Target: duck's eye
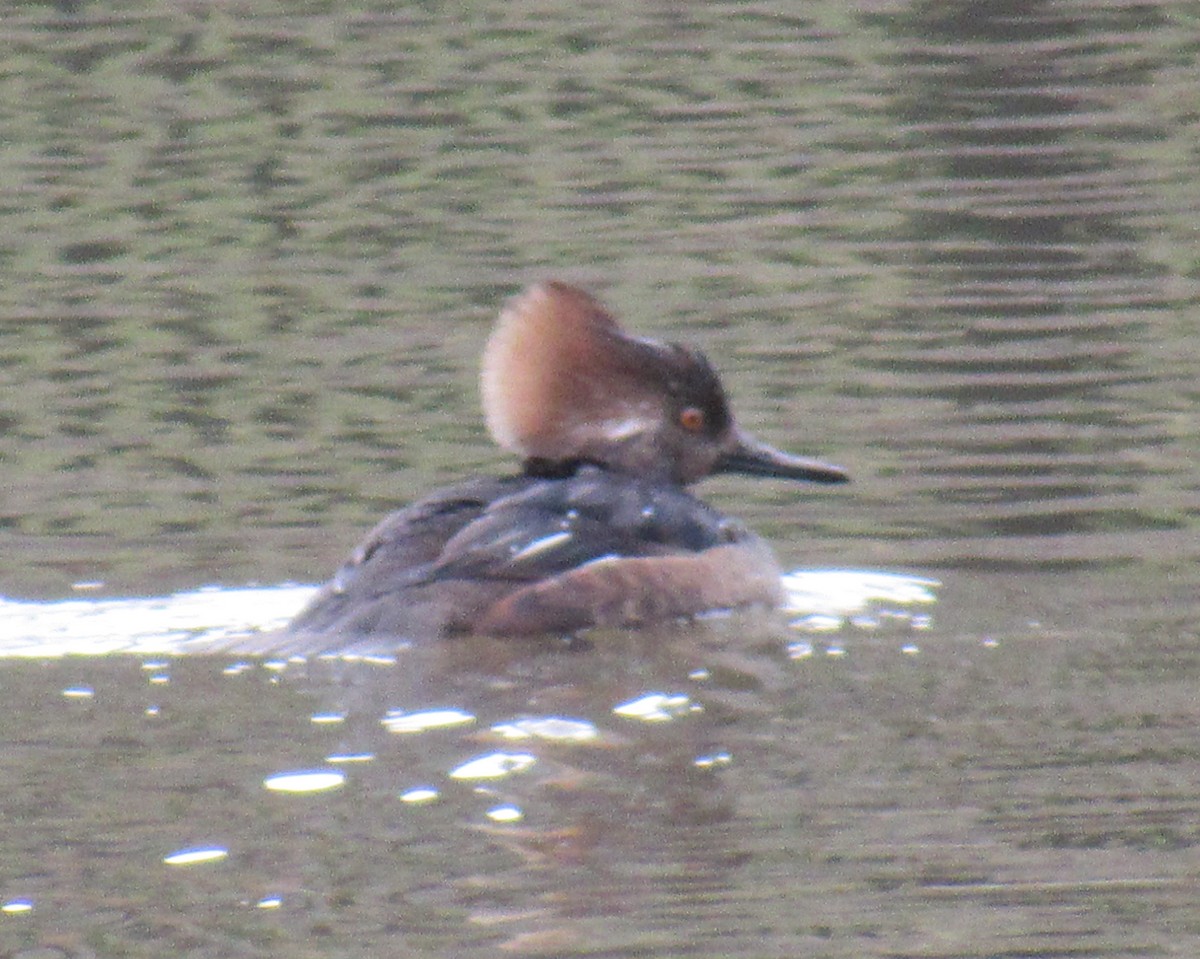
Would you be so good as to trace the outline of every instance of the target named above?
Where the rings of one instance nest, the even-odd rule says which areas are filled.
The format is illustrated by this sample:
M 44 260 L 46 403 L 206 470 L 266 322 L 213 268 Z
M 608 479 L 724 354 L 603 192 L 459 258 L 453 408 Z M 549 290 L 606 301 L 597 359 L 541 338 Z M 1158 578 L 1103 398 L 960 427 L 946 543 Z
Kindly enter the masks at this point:
M 678 423 L 685 431 L 696 433 L 702 431 L 705 425 L 705 417 L 703 411 L 695 407 L 688 407 L 679 412 L 678 418 Z

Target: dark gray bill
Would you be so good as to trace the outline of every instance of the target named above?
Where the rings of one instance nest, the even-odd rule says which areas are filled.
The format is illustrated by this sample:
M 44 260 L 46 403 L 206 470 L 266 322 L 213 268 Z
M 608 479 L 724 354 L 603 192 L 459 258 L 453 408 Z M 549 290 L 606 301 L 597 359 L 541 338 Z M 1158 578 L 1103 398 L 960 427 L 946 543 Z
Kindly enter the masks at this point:
M 814 459 L 796 456 L 780 451 L 745 434 L 739 434 L 736 446 L 719 460 L 713 472 L 733 472 L 759 476 L 783 478 L 830 484 L 848 482 L 850 478 L 846 471 L 840 467 Z

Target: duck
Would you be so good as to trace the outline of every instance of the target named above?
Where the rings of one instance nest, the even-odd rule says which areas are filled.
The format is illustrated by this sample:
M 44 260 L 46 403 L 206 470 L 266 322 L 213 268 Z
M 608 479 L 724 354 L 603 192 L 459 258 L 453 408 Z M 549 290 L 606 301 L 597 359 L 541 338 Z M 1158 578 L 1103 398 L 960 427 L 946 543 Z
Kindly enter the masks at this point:
M 474 477 L 438 490 L 383 518 L 276 639 L 276 647 L 297 654 L 466 635 L 510 638 L 543 635 L 571 636 L 595 628 L 633 629 L 721 610 L 781 604 L 781 570 L 769 545 L 741 522 L 696 498 L 690 487 L 709 476 L 727 473 L 827 484 L 845 484 L 850 476 L 839 465 L 783 452 L 758 440 L 737 425 L 719 376 L 703 352 L 693 347 L 630 335 L 598 300 L 578 286 L 554 280 L 531 285 L 504 307 L 484 349 L 480 384 L 487 429 L 497 445 L 519 458 L 521 468 L 510 475 Z

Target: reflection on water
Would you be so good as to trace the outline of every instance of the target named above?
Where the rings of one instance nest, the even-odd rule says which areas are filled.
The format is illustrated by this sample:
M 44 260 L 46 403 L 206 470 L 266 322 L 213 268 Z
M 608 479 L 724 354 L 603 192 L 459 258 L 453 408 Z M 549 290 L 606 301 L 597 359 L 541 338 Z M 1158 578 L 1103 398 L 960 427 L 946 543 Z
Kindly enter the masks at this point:
M 115 652 L 135 654 L 203 652 L 221 648 L 231 641 L 282 627 L 314 594 L 314 587 L 282 586 L 278 587 L 232 589 L 212 587 L 165 596 L 124 599 L 74 599 L 54 602 L 0 599 L 0 657 L 23 656 L 101 655 Z M 829 631 L 851 622 L 859 627 L 884 619 L 921 623 L 922 612 L 912 612 L 911 607 L 934 603 L 935 580 L 906 574 L 866 571 L 795 571 L 785 578 L 786 612 L 795 617 L 793 628 L 805 631 Z M 94 584 L 84 584 L 84 593 Z
M 1196 310 L 1195 23 L 1174 6 L 1086 1 L 648 4 L 612 10 L 518 0 L 457 11 L 411 4 L 130 3 L 13 5 L 0 22 L 10 96 L 1 115 L 0 456 L 4 469 L 0 690 L 0 955 L 537 955 L 918 956 L 1189 955 L 1196 952 L 1199 539 Z M 465 641 L 360 661 L 281 662 L 179 653 L 285 621 L 319 581 L 378 517 L 452 477 L 505 468 L 483 433 L 474 390 L 479 344 L 505 295 L 550 274 L 590 286 L 641 332 L 699 343 L 724 373 L 744 423 L 773 444 L 847 463 L 856 484 L 812 495 L 766 483 L 713 481 L 702 494 L 771 537 L 792 577 L 793 610 L 776 624 L 737 618 L 563 646 Z
M 314 592 L 312 587 L 284 586 L 269 588 L 223 589 L 214 587 L 166 596 L 124 599 L 75 599 L 49 602 L 0 599 L 0 656 L 102 655 L 113 652 L 144 654 L 186 651 L 189 641 L 213 643 L 257 631 L 282 627 Z
M 134 657 L 8 661 L 0 674 L 5 781 L 0 813 L 23 826 L 4 836 L 4 901 L 32 905 L 21 924 L 0 923 L 4 951 L 54 939 L 56 928 L 84 929 L 100 951 L 140 955 L 228 949 L 266 955 L 346 939 L 355 954 L 492 954 L 495 948 L 557 954 L 636 951 L 662 939 L 672 952 L 708 954 L 717 935 L 724 955 L 961 955 L 968 942 L 980 955 L 1054 955 L 1066 937 L 1087 954 L 1152 954 L 1186 939 L 1200 865 L 1197 858 L 1196 647 L 1133 647 L 1122 637 L 1060 638 L 1036 633 L 980 640 L 924 629 L 918 651 L 904 651 L 904 631 L 842 633 L 839 655 L 786 657 L 775 640 L 732 620 L 692 628 L 600 637 L 590 649 L 470 640 L 399 651 L 391 662 L 241 663 L 201 656 L 156 661 L 149 671 Z M 85 676 L 92 695 L 83 701 L 61 696 Z

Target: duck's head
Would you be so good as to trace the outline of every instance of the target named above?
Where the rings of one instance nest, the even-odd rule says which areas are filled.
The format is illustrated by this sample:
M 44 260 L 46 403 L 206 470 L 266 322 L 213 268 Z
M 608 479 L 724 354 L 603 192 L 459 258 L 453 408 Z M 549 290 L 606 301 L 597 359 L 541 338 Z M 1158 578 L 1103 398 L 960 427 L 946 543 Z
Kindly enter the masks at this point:
M 483 402 L 489 432 L 499 445 L 523 457 L 530 472 L 563 474 L 584 463 L 647 480 L 687 485 L 715 473 L 732 472 L 826 483 L 845 483 L 849 476 L 838 466 L 781 452 L 740 430 L 731 414 L 720 379 L 701 351 L 687 347 L 629 336 L 597 301 L 575 286 L 551 281 L 529 287 L 504 309 L 485 349 L 481 379 Z

